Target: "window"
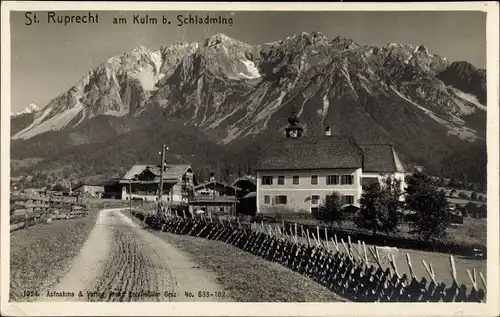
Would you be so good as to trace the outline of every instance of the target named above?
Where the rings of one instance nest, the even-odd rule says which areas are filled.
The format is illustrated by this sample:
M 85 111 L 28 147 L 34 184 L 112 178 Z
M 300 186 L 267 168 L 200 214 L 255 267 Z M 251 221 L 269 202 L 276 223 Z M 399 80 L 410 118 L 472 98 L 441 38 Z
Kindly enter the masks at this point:
M 276 198 L 276 204 L 286 204 L 287 202 L 287 196 L 283 195 L 277 195 Z
M 350 205 L 354 204 L 354 196 L 350 195 L 346 195 L 342 196 L 342 203 L 345 204 Z
M 270 202 L 270 197 L 269 195 L 265 195 L 264 198 L 264 204 L 268 205 L 272 202 Z
M 313 185 L 317 185 L 318 183 L 318 175 L 312 175 L 311 178 L 311 184 Z
M 319 208 L 317 207 L 311 207 L 310 210 L 312 215 L 317 215 L 319 211 Z
M 271 176 L 263 176 L 261 180 L 262 185 L 272 185 L 273 183 L 273 177 Z
M 313 195 L 311 198 L 311 204 L 315 205 L 319 204 L 320 196 L 318 195 Z
M 285 177 L 283 176 L 278 176 L 278 185 L 284 185 L 285 181 Z
M 299 183 L 299 175 L 294 175 L 293 178 L 293 183 L 294 185 L 298 185 Z
M 338 185 L 339 183 L 339 175 L 328 175 L 327 178 L 327 185 Z
M 352 175 L 342 175 L 341 182 L 342 185 L 352 185 L 354 179 Z

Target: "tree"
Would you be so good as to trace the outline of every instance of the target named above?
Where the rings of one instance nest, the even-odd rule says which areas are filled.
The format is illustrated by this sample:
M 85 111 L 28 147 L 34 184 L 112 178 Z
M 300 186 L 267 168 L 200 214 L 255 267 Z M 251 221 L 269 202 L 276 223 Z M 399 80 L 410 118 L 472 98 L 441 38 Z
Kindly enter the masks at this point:
M 478 199 L 478 194 L 476 192 L 472 192 L 470 198 L 472 200 L 477 201 Z
M 459 192 L 458 195 L 459 198 L 466 199 L 467 199 L 468 201 L 469 197 L 465 192 Z
M 402 198 L 401 180 L 388 177 L 382 182 L 382 185 L 377 182 L 372 184 L 364 191 L 360 200 L 360 210 L 358 215 L 355 219 L 355 224 L 359 227 L 364 229 L 371 230 L 374 236 L 378 232 L 382 232 L 387 233 L 396 231 L 399 223 L 399 214 L 402 204 L 401 198 Z
M 432 186 L 428 175 L 421 173 L 417 173 L 408 179 L 406 194 L 406 209 L 410 212 L 411 216 L 409 217 L 411 230 L 410 233 L 416 233 L 423 239 L 427 241 L 432 239 L 443 238 L 446 233 L 446 228 L 448 223 L 447 218 L 448 203 L 446 197 L 433 186 Z
M 344 219 L 342 209 L 341 199 L 339 194 L 335 192 L 330 193 L 332 194 L 326 195 L 325 200 L 319 207 L 319 209 L 316 215 L 316 219 L 327 224 L 330 227 L 332 227 L 334 223 L 341 225 Z

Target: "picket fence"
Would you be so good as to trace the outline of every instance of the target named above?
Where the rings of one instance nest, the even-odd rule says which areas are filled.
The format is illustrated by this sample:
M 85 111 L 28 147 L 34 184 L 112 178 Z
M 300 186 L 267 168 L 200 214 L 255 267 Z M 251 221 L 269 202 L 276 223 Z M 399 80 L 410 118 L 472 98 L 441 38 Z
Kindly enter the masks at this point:
M 312 279 L 348 300 L 362 302 L 484 302 L 486 298 L 486 281 L 481 271 L 479 281 L 474 270 L 467 270 L 473 286 L 468 288 L 465 284 L 457 284 L 454 256 L 450 256 L 450 266 L 454 282 L 450 285 L 437 281 L 432 265 L 422 261 L 431 280 L 422 277 L 420 281 L 414 272 L 410 257 L 406 255 L 411 276 L 399 275 L 393 255 L 389 260 L 392 269 L 383 269 L 380 256 L 376 247 L 370 248 L 360 244 L 356 246 L 350 241 L 337 241 L 336 237 L 327 238 L 323 241 L 318 239 L 319 233 L 299 231 L 296 224 L 294 229 L 283 226 L 273 227 L 255 223 L 247 224 L 220 218 L 202 216 L 193 218 L 178 215 L 168 212 L 160 217 L 133 210 L 133 215 L 141 219 L 152 228 L 175 234 L 195 236 L 227 243 L 270 261 L 279 263 Z M 370 252 L 378 265 L 368 264 L 368 252 Z M 333 245 L 333 250 L 329 249 L 329 244 Z M 480 280 L 484 289 L 479 286 Z

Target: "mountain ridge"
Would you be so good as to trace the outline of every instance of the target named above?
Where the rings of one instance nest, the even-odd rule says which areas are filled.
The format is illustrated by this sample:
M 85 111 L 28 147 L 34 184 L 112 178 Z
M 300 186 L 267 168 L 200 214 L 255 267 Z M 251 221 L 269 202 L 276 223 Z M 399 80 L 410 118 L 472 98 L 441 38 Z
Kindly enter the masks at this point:
M 344 37 L 329 38 L 318 32 L 304 33 L 277 41 L 253 46 L 218 33 L 198 43 L 177 42 L 154 51 L 141 46 L 131 52 L 112 57 L 84 75 L 75 86 L 50 101 L 46 107 L 32 115 L 33 121 L 12 118 L 12 156 L 21 159 L 29 154 L 30 144 L 38 143 L 38 149 L 43 148 L 45 135 L 48 143 L 55 144 L 57 138 L 65 151 L 76 145 L 98 146 L 100 134 L 105 139 L 133 138 L 134 131 L 140 131 L 154 118 L 161 118 L 161 125 L 175 124 L 180 130 L 190 129 L 204 135 L 196 140 L 216 144 L 220 152 L 233 158 L 232 151 L 256 148 L 267 138 L 280 135 L 292 110 L 297 111 L 307 135 L 322 135 L 325 124 L 331 126 L 334 132 L 354 135 L 359 143 L 390 142 L 395 144 L 408 164 L 426 164 L 439 171 L 441 160 L 459 149 L 484 142 L 485 135 L 486 106 L 482 102 L 486 87 L 480 70 L 465 64 L 450 63 L 446 58 L 431 53 L 426 46 L 390 43 L 382 47 L 363 45 Z M 467 77 L 473 77 L 474 89 L 466 89 Z M 96 133 L 79 126 L 95 126 Z M 102 116 L 114 119 L 103 121 Z

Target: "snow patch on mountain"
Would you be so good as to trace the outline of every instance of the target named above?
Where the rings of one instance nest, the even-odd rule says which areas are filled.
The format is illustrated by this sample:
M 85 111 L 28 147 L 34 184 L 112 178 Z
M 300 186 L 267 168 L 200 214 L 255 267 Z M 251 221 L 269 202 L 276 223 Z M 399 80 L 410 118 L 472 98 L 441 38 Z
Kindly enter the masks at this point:
M 487 110 L 487 107 L 479 102 L 479 101 L 475 95 L 469 94 L 457 89 L 454 90 L 456 96 L 461 99 L 466 101 L 474 105 L 478 108 L 485 111 Z
M 18 112 L 14 114 L 11 114 L 11 116 L 18 116 L 26 114 L 34 113 L 40 111 L 40 109 L 36 104 L 32 103 L 26 107 L 21 111 Z
M 471 142 L 478 138 L 475 131 L 469 128 L 462 126 L 456 126 L 461 124 L 465 122 L 459 118 L 452 123 L 442 118 L 432 111 L 414 102 L 406 97 L 401 93 L 392 87 L 392 89 L 398 96 L 407 101 L 421 110 L 429 117 L 442 125 L 448 129 L 447 135 L 451 135 L 456 136 L 462 139 L 471 141 Z
M 64 110 L 53 116 L 50 119 L 43 121 L 45 117 L 47 117 L 52 110 L 51 108 L 45 110 L 42 115 L 35 119 L 31 125 L 17 133 L 12 137 L 15 139 L 27 139 L 39 134 L 50 131 L 60 130 L 64 128 L 83 110 L 83 106 L 79 104 L 74 107 L 69 109 Z
M 258 69 L 252 61 L 248 60 L 240 60 L 246 67 L 246 73 L 239 72 L 241 73 L 237 74 L 248 79 L 254 79 L 262 77 Z
M 161 54 L 159 50 L 158 50 L 150 53 L 150 57 L 153 62 L 155 66 L 155 70 L 156 74 L 160 73 L 160 71 L 162 64 L 162 59 Z

